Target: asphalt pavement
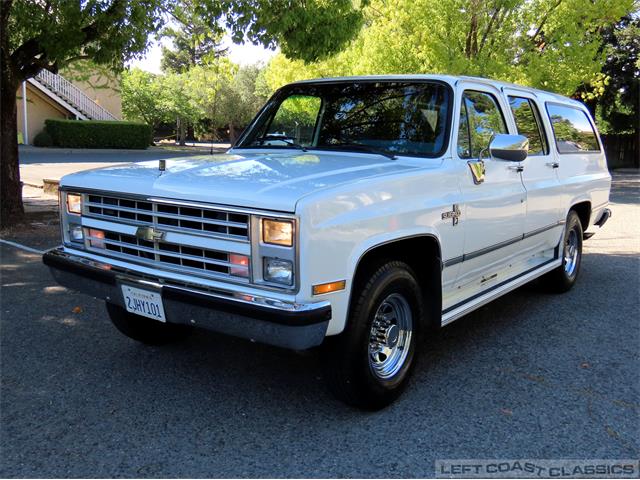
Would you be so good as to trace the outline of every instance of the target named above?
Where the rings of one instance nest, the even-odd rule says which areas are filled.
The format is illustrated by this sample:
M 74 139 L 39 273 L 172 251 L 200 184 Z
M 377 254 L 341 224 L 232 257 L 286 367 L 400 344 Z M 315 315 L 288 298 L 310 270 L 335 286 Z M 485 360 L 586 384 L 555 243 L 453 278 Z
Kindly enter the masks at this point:
M 122 163 L 139 162 L 188 156 L 205 155 L 224 152 L 231 146 L 227 144 L 208 144 L 208 146 L 201 145 L 188 147 L 173 146 L 151 147 L 145 150 L 96 149 L 41 148 L 29 146 L 21 146 L 19 150 L 21 179 L 26 185 L 35 186 L 42 186 L 43 180 L 58 180 L 64 175 L 83 170 L 106 167 Z
M 110 325 L 102 302 L 57 286 L 41 263 L 40 256 L 1 244 L 2 276 L 0 336 L 0 477 L 423 477 L 433 475 L 435 459 L 640 459 L 640 175 L 616 175 L 612 200 L 613 218 L 587 243 L 578 285 L 566 295 L 548 295 L 533 287 L 520 288 L 443 329 L 425 344 L 410 386 L 398 402 L 382 412 L 364 413 L 345 406 L 333 399 L 322 384 L 322 350 L 296 353 L 200 331 L 178 345 L 148 348 L 124 337 Z M 40 220 L 26 230 L 8 233 L 5 238 L 42 249 L 58 243 L 56 227 Z

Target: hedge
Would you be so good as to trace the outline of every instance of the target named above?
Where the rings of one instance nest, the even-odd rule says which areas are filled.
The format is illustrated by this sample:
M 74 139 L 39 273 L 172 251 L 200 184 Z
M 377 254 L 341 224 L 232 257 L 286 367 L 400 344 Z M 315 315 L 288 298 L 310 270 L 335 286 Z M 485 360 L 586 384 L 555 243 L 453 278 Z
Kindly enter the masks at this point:
M 76 120 L 46 119 L 45 124 L 46 132 L 50 135 L 55 146 L 73 148 L 101 148 L 144 149 L 149 146 L 152 130 L 151 126 L 142 123 L 121 121 L 86 121 Z
M 33 142 L 34 146 L 41 147 L 49 147 L 53 146 L 53 141 L 47 130 L 43 130 L 34 137 Z

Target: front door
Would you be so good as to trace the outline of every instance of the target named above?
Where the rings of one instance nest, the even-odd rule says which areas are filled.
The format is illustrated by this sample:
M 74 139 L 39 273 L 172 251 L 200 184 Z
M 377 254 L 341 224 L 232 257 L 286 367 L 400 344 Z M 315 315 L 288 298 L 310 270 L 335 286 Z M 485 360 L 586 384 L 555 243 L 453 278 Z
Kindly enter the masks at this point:
M 463 203 L 460 223 L 464 228 L 464 257 L 453 260 L 461 262 L 457 284 L 452 294 L 445 298 L 443 307 L 445 311 L 505 280 L 513 271 L 509 267 L 517 256 L 523 235 L 526 210 L 526 195 L 519 170 L 513 162 L 494 160 L 489 157 L 487 147 L 494 134 L 509 132 L 504 113 L 508 107 L 498 90 L 486 85 L 465 81 L 462 93 L 458 97 L 458 114 L 454 136 L 457 140 L 457 161 L 464 165 L 464 172 L 460 181 Z

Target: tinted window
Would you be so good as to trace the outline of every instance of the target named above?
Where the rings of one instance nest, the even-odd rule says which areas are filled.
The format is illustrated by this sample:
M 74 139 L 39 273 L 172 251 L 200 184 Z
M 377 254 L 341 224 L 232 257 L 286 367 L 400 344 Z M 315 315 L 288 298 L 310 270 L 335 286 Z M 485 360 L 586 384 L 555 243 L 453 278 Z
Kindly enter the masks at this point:
M 571 153 L 587 151 L 600 151 L 596 135 L 592 126 L 585 112 L 576 108 L 553 104 L 547 104 L 547 108 L 553 128 L 555 139 L 559 153 Z
M 443 84 L 431 82 L 341 82 L 335 83 L 300 84 L 285 87 L 272 98 L 264 114 L 257 118 L 240 144 L 239 148 L 267 146 L 294 148 L 293 143 L 319 149 L 362 151 L 363 147 L 400 154 L 433 156 L 441 154 L 446 147 L 449 105 L 449 88 Z
M 548 148 L 545 134 L 540 121 L 539 113 L 536 106 L 530 99 L 510 96 L 509 99 L 510 107 L 514 117 L 517 129 L 519 134 L 525 136 L 529 139 L 529 155 L 539 155 L 548 153 Z
M 458 136 L 458 153 L 461 158 L 478 158 L 483 149 L 487 148 L 493 135 L 499 133 L 507 133 L 506 125 L 501 110 L 492 94 L 474 91 L 464 91 L 462 99 L 460 124 Z

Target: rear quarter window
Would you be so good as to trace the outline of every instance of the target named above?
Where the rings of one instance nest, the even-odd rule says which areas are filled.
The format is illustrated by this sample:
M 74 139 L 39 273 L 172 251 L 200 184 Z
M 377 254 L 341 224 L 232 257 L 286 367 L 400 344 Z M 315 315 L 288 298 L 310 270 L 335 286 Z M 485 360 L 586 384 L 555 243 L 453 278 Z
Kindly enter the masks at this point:
M 599 152 L 600 148 L 594 128 L 585 112 L 577 108 L 547 102 L 546 106 L 553 130 L 558 152 L 563 153 Z

